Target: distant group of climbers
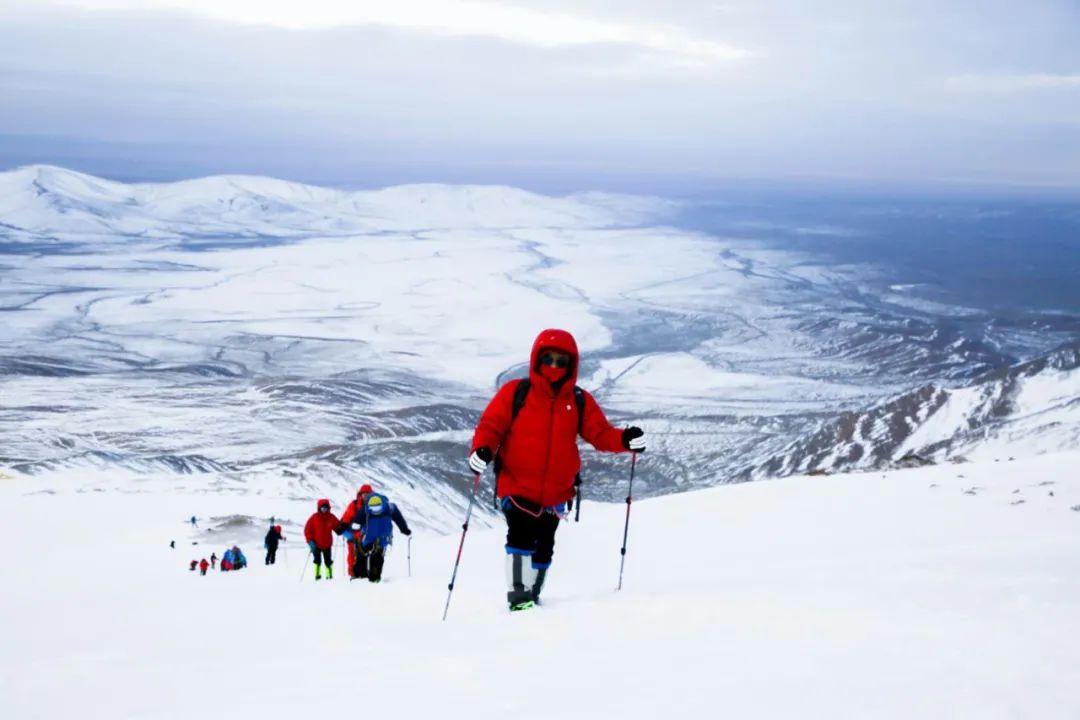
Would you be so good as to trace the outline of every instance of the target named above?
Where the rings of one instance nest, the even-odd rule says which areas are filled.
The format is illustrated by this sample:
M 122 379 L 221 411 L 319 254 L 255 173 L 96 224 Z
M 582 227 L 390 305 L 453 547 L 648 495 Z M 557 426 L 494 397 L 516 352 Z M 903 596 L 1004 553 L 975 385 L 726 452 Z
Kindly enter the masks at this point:
M 224 572 L 242 569 L 247 566 L 247 560 L 243 553 L 238 546 L 233 546 L 225 551 L 221 559 L 220 566 L 220 570 Z M 216 568 L 218 563 L 218 558 L 215 551 L 211 556 L 209 562 L 205 557 L 201 561 L 191 560 L 189 569 L 194 572 L 198 567 L 201 575 L 206 575 L 208 569 Z
M 225 551 L 221 559 L 220 566 L 221 571 L 228 571 L 239 570 L 247 567 L 247 561 L 245 556 L 241 550 L 236 545 Z
M 412 533 L 398 507 L 383 494 L 375 492 L 370 484 L 364 484 L 339 518 L 332 513 L 329 499 L 319 499 L 316 512 L 305 523 L 304 536 L 314 560 L 315 580 L 323 578 L 322 566 L 326 565 L 326 578 L 333 579 L 333 563 L 332 550 L 335 534 L 344 537 L 347 543 L 347 568 L 350 579 L 366 579 L 373 583 L 381 582 L 386 553 L 392 545 L 394 524 L 406 537 Z

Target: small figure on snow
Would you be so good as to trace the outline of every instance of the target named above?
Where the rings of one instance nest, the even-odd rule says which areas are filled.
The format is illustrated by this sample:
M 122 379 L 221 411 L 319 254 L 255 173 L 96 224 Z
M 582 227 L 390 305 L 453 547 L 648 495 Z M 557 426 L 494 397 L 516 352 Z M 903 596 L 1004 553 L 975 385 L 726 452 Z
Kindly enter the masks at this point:
M 333 575 L 332 567 L 333 563 L 332 557 L 333 533 L 341 534 L 340 521 L 331 511 L 330 501 L 324 498 L 319 500 L 317 504 L 317 511 L 311 515 L 305 525 L 304 536 L 308 546 L 313 555 L 315 567 L 315 580 L 322 580 L 322 565 L 324 561 L 327 569 L 327 579 L 332 579 Z
M 556 529 L 575 493 L 575 481 L 581 465 L 576 441 L 579 434 L 597 450 L 609 452 L 645 452 L 644 431 L 633 426 L 620 430 L 610 424 L 592 395 L 576 386 L 579 364 L 577 343 L 569 332 L 550 328 L 538 334 L 531 352 L 528 379 L 510 381 L 501 387 L 484 411 L 475 430 L 468 465 L 478 475 L 494 460 L 496 496 L 507 522 L 506 554 L 507 598 L 511 610 L 529 609 L 538 602 L 552 559 Z
M 349 543 L 349 572 L 351 578 L 365 578 L 374 583 L 380 582 L 386 553 L 392 543 L 393 525 L 397 525 L 404 535 L 409 536 L 411 532 L 399 508 L 384 495 L 374 492 L 371 485 L 365 484 L 360 489 L 355 500 L 351 502 L 342 516 L 342 528 Z
M 218 559 L 216 555 L 216 552 L 213 552 L 210 559 L 212 569 L 216 569 Z
M 190 563 L 189 570 L 193 572 L 196 568 L 198 564 L 197 560 L 193 559 Z
M 197 527 L 197 521 L 196 516 L 193 515 L 190 520 L 192 527 Z
M 199 564 L 200 572 L 201 570 L 201 575 L 205 576 L 209 567 L 208 561 L 204 557 Z
M 170 548 L 175 549 L 175 540 L 171 540 L 170 543 Z
M 266 550 L 265 565 L 271 565 L 276 563 L 276 554 L 279 542 L 285 539 L 282 534 L 282 530 L 280 525 L 272 525 L 264 540 L 264 547 Z
M 229 571 L 238 570 L 246 567 L 246 558 L 237 546 L 233 546 L 225 551 L 221 559 L 221 567 L 222 571 Z

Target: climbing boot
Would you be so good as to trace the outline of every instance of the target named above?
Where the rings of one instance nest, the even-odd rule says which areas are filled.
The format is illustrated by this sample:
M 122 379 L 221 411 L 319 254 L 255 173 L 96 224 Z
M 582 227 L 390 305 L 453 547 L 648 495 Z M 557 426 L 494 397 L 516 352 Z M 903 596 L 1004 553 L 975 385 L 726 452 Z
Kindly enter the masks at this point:
M 548 568 L 544 567 L 539 568 L 533 568 L 534 574 L 531 589 L 533 601 L 538 604 L 540 603 L 540 595 L 545 581 Z
M 506 558 L 506 576 L 508 589 L 507 600 L 511 610 L 524 608 L 515 608 L 520 605 L 533 602 L 531 588 L 526 586 L 524 575 L 527 571 L 526 565 L 529 561 L 528 557 L 519 554 L 507 553 Z

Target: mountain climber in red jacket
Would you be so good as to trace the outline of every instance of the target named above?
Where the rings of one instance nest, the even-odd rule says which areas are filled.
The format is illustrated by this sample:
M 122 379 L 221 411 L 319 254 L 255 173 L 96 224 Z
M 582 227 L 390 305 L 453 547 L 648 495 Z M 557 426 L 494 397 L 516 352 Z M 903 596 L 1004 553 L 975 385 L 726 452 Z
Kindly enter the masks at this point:
M 304 529 L 304 537 L 313 555 L 315 567 L 315 579 L 319 581 L 322 577 L 322 564 L 324 560 L 327 570 L 327 579 L 332 579 L 333 575 L 332 567 L 333 563 L 331 551 L 333 543 L 333 533 L 341 533 L 339 519 L 332 513 L 329 499 L 320 499 L 317 504 L 317 511 L 308 519 Z
M 495 460 L 496 494 L 508 525 L 506 545 L 508 590 L 507 597 L 511 610 L 527 609 L 537 602 L 552 560 L 555 534 L 560 519 L 575 491 L 575 481 L 581 464 L 576 442 L 579 434 L 597 450 L 611 452 L 645 452 L 644 432 L 633 426 L 621 430 L 611 425 L 590 393 L 575 387 L 580 359 L 574 336 L 563 330 L 551 329 L 539 333 L 531 352 L 528 380 L 514 380 L 501 387 L 485 409 L 475 430 L 469 464 L 478 475 Z
M 205 576 L 209 567 L 209 563 L 208 563 L 207 559 L 203 558 L 199 564 L 200 574 Z
M 367 563 L 358 563 L 361 557 L 357 550 L 356 533 L 350 532 L 351 526 L 356 520 L 357 511 L 362 508 L 365 496 L 374 492 L 371 484 L 364 484 L 359 489 L 355 499 L 348 504 L 341 517 L 342 526 L 349 541 L 347 545 L 347 568 L 350 579 L 367 578 Z

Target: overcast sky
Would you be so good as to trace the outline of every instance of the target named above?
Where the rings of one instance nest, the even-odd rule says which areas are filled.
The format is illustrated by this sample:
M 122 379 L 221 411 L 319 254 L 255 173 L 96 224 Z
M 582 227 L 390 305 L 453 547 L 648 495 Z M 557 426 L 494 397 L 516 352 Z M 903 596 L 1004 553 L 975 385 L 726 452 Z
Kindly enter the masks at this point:
M 521 0 L 515 3 L 441 0 L 0 0 L 0 166 L 55 161 L 106 175 L 162 178 L 216 172 L 259 172 L 312 181 L 376 184 L 406 180 L 478 180 L 537 186 L 542 178 L 584 187 L 614 177 L 737 178 L 1080 186 L 1080 2 L 1073 0 Z

